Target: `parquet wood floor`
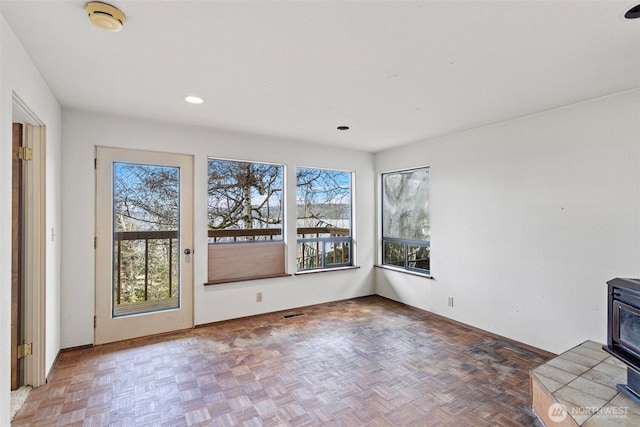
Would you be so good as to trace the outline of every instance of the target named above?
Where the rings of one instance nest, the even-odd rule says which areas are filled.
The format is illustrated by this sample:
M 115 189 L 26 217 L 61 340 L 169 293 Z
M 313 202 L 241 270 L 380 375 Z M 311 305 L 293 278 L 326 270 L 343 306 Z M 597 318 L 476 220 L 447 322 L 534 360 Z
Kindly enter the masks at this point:
M 62 353 L 51 374 L 49 383 L 33 391 L 14 419 L 13 426 L 318 426 L 539 426 L 529 407 L 529 371 L 548 360 L 549 356 L 431 314 L 376 296 L 372 296 L 218 323 L 196 329 Z M 282 315 L 300 312 L 305 315 L 287 318 Z

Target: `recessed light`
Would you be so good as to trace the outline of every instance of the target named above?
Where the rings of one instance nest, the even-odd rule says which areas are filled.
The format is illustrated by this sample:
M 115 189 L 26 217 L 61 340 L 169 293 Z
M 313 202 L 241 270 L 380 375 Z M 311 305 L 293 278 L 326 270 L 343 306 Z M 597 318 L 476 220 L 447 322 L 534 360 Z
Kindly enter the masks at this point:
M 196 96 L 185 96 L 184 100 L 189 103 L 194 104 L 202 104 L 204 101 L 204 99 L 200 97 Z
M 350 129 L 350 127 L 348 126 L 339 126 L 338 125 L 337 130 L 345 131 Z
M 635 19 L 640 18 L 640 4 L 633 7 L 626 12 L 624 16 L 628 19 Z

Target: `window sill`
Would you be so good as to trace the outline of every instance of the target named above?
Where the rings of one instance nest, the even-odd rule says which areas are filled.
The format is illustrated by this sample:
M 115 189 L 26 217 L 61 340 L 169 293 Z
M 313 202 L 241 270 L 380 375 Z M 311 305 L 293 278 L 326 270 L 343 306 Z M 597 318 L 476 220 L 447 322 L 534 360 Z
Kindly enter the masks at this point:
M 430 274 L 422 273 L 415 271 L 409 270 L 402 268 L 385 265 L 381 265 L 377 264 L 374 267 L 383 269 L 397 272 L 412 275 L 429 279 L 434 280 L 436 279 Z
M 257 276 L 244 277 L 225 279 L 217 280 L 204 283 L 204 286 L 218 285 L 221 284 L 231 283 L 247 281 L 266 279 L 274 278 L 287 277 L 291 276 L 291 274 L 281 273 L 283 274 L 277 274 Z
M 294 274 L 297 275 L 304 275 L 318 273 L 329 272 L 338 271 L 349 270 L 358 269 L 361 267 L 357 266 L 345 266 L 343 267 L 328 268 L 320 269 L 316 269 L 299 271 Z

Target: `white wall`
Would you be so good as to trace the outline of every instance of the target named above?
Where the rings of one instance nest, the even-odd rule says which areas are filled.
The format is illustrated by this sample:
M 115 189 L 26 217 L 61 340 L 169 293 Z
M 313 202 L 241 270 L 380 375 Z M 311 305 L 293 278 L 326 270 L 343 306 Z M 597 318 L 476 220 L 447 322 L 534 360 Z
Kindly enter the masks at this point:
M 432 273 L 435 281 L 380 269 L 376 271 L 377 293 L 543 349 L 558 353 L 588 339 L 606 342 L 606 281 L 614 277 L 640 277 L 640 89 L 433 140 L 416 143 L 380 153 L 376 157 L 376 172 L 425 165 L 431 166 Z M 447 297 L 454 297 L 454 308 L 447 307 Z
M 59 229 L 60 208 L 59 201 L 60 121 L 60 106 L 4 19 L 0 18 L 0 201 L 0 280 L 0 367 L 0 418 L 0 425 L 10 425 L 8 416 L 10 381 L 10 314 L 11 300 L 10 296 L 11 258 L 11 146 L 12 136 L 13 94 L 18 95 L 35 115 L 47 126 L 46 139 L 46 161 L 47 165 L 46 178 L 46 230 Z M 52 241 L 49 234 L 46 245 L 46 332 L 45 367 L 48 372 L 60 348 L 60 313 L 59 309 L 60 271 L 60 247 L 57 239 Z
M 373 218 L 374 202 L 371 196 L 374 192 L 373 154 L 308 145 L 267 138 L 69 110 L 63 110 L 63 170 L 62 174 L 63 238 L 62 274 L 64 285 L 62 297 L 62 348 L 93 343 L 94 281 L 93 238 L 94 234 L 94 175 L 93 162 L 95 146 L 108 146 L 182 153 L 194 155 L 195 169 L 194 231 L 195 323 L 201 324 L 295 307 L 373 294 L 374 286 L 372 266 L 374 261 Z M 207 279 L 207 219 L 206 212 L 207 156 L 284 164 L 287 171 L 288 218 L 295 218 L 295 166 L 323 167 L 354 171 L 358 190 L 356 204 L 356 257 L 361 269 L 207 286 L 202 286 Z M 287 223 L 288 272 L 295 272 L 295 220 Z M 255 302 L 257 291 L 263 292 L 263 303 Z

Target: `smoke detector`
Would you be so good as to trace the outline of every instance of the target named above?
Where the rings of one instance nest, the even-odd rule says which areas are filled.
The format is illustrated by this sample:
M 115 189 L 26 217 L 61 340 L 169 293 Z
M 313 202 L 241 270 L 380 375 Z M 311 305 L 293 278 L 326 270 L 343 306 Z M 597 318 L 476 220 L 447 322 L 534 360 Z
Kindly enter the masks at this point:
M 100 2 L 88 2 L 85 7 L 90 21 L 95 26 L 102 29 L 113 32 L 117 32 L 121 30 L 126 19 L 124 13 L 114 6 Z

